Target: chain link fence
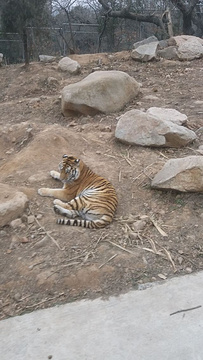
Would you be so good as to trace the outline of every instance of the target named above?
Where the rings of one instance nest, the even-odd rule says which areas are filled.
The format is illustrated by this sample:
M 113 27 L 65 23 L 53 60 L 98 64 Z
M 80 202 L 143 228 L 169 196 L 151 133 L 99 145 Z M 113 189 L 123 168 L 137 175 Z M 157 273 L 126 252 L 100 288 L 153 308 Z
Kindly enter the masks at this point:
M 162 31 L 155 25 L 147 23 L 142 23 L 132 20 L 116 18 L 109 18 L 104 28 L 104 21 L 101 20 L 101 24 L 63 23 L 61 27 L 39 28 L 27 28 L 29 54 L 31 62 L 39 60 L 39 55 L 67 56 L 69 54 L 74 52 L 80 54 L 85 53 L 108 52 L 113 52 L 132 49 L 132 45 L 137 41 L 141 40 L 153 34 L 160 39 L 162 38 Z M 12 33 L 4 34 L 0 33 L 0 51 L 4 56 L 4 61 L 8 64 L 22 62 L 24 61 L 23 43 L 19 35 Z M 180 19 L 180 14 L 175 10 L 172 15 L 175 34 L 180 33 L 182 25 Z

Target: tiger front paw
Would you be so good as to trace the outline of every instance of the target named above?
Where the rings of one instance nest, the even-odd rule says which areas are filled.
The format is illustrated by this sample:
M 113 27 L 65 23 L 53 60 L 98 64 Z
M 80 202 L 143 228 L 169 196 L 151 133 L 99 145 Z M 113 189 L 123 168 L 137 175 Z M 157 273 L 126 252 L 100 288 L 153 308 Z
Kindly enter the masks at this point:
M 56 180 L 60 180 L 60 173 L 54 170 L 51 170 L 50 173 L 51 177 L 55 179 Z
M 58 199 L 55 199 L 53 202 L 54 205 L 58 205 L 62 207 L 64 207 L 65 203 Z
M 48 192 L 46 191 L 49 189 L 45 188 L 41 188 L 39 189 L 38 190 L 38 194 L 42 196 L 48 196 Z

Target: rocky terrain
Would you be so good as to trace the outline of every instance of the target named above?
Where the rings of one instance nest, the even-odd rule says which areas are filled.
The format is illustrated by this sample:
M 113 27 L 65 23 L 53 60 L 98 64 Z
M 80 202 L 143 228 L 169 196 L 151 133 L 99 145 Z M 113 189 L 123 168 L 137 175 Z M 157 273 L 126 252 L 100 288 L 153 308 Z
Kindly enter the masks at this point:
M 0 143 L 1 203 L 10 200 L 16 193 L 22 202 L 21 210 L 7 218 L 0 229 L 0 269 L 1 273 L 0 288 L 0 319 L 41 308 L 82 298 L 106 297 L 113 294 L 117 295 L 130 289 L 141 288 L 147 283 L 197 271 L 203 268 L 203 250 L 202 235 L 203 213 L 203 195 L 199 192 L 178 192 L 170 190 L 157 190 L 151 188 L 151 181 L 168 160 L 196 155 L 201 156 L 200 150 L 203 143 L 203 60 L 184 61 L 164 60 L 145 63 L 134 61 L 128 52 L 114 54 L 74 55 L 74 60 L 78 61 L 82 71 L 74 76 L 58 70 L 58 63 L 32 63 L 27 70 L 21 65 L 1 66 L 0 71 L 1 76 L 0 91 Z M 53 211 L 53 199 L 40 197 L 36 191 L 41 187 L 58 187 L 56 181 L 50 177 L 49 171 L 57 168 L 63 153 L 79 156 L 97 173 L 109 179 L 114 185 L 118 193 L 119 203 L 115 219 L 111 225 L 102 230 L 92 230 L 56 225 L 57 216 Z M 115 113 L 64 117 L 61 111 L 60 93 L 64 87 L 84 79 L 99 64 L 101 70 L 115 70 L 124 71 L 142 85 L 140 93 L 121 110 Z M 120 116 L 131 110 L 147 111 L 151 107 L 163 107 L 176 109 L 187 116 L 186 128 L 196 133 L 196 139 L 188 145 L 178 148 L 174 147 L 166 148 L 136 146 L 119 142 L 115 137 L 115 131 Z M 10 214 L 14 211 L 11 203 Z

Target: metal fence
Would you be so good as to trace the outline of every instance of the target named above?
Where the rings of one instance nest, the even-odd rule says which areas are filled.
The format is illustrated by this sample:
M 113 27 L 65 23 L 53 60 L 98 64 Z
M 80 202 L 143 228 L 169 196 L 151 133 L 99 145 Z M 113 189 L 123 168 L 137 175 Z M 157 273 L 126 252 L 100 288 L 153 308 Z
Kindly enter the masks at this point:
M 95 24 L 91 24 L 71 23 L 73 24 L 63 23 L 61 27 L 39 28 L 27 28 L 28 40 L 30 59 L 33 60 L 38 60 L 40 54 L 59 56 L 65 56 L 71 53 L 73 49 L 78 53 L 112 52 L 126 50 L 131 50 L 133 43 L 149 36 L 153 34 L 160 39 L 162 36 L 161 30 L 155 25 L 147 23 L 141 23 L 133 20 L 113 18 L 109 18 L 105 29 L 102 36 L 103 25 Z M 0 52 L 3 53 L 6 64 L 24 62 L 23 42 L 18 34 L 10 33 L 4 34 L 0 33 Z M 180 33 L 181 26 L 180 15 L 177 16 L 177 12 L 173 12 L 173 23 L 176 34 Z

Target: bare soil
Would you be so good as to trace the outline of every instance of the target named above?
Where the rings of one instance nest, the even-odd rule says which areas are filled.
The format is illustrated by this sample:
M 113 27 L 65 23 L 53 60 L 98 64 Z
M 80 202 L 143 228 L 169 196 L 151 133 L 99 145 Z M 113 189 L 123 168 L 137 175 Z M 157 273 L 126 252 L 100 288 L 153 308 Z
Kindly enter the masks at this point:
M 59 304 L 85 298 L 106 297 L 135 289 L 143 284 L 198 271 L 203 268 L 203 195 L 196 193 L 179 193 L 171 191 L 157 191 L 150 188 L 151 179 L 168 159 L 198 154 L 198 146 L 203 143 L 203 106 L 202 102 L 203 84 L 203 60 L 188 62 L 163 61 L 150 63 L 138 63 L 133 61 L 128 52 L 113 54 L 98 54 L 73 56 L 82 64 L 82 73 L 77 76 L 71 76 L 57 71 L 57 64 L 32 63 L 27 71 L 22 65 L 13 65 L 0 68 L 1 79 L 0 86 L 0 161 L 1 181 L 25 192 L 29 198 L 29 205 L 21 219 L 23 224 L 13 230 L 9 224 L 0 230 L 0 304 L 1 310 L 0 319 Z M 39 187 L 56 187 L 60 185 L 49 176 L 49 171 L 57 168 L 63 153 L 70 153 L 82 158 L 95 172 L 108 178 L 114 185 L 118 193 L 119 203 L 115 219 L 110 226 L 100 230 L 94 230 L 56 225 L 57 216 L 53 211 L 53 199 L 43 198 L 36 193 Z M 102 63 L 102 69 L 111 69 L 124 71 L 135 78 L 142 86 L 140 96 L 119 113 L 107 115 L 83 116 L 76 118 L 64 118 L 61 113 L 60 104 L 60 90 L 66 85 L 78 81 L 88 75 L 97 65 Z M 148 148 L 127 146 L 116 141 L 114 135 L 117 120 L 120 115 L 130 109 L 134 108 L 147 110 L 150 106 L 169 107 L 174 108 L 188 115 L 188 127 L 197 133 L 199 139 L 189 146 L 181 149 Z M 54 77 L 59 81 L 49 83 L 48 77 Z

